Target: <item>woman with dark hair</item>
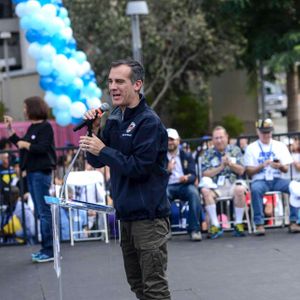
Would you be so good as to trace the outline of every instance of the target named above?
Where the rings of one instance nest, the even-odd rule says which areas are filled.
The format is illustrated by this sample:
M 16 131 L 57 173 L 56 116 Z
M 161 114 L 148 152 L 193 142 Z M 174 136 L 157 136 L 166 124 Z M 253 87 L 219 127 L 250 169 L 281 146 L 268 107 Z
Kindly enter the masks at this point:
M 34 96 L 24 100 L 24 117 L 29 120 L 31 124 L 22 139 L 16 134 L 12 127 L 13 118 L 9 116 L 4 116 L 4 122 L 6 125 L 10 141 L 16 145 L 20 151 L 20 166 L 22 171 L 26 171 L 28 187 L 34 203 L 36 216 L 40 217 L 40 228 L 42 239 L 42 249 L 36 253 L 31 254 L 33 262 L 44 262 L 53 260 L 52 220 L 50 206 L 45 203 L 44 196 L 49 194 L 50 184 L 51 186 L 52 171 L 56 165 L 56 156 L 54 144 L 54 135 L 53 130 L 50 124 L 47 120 L 48 116 L 48 106 L 41 97 Z

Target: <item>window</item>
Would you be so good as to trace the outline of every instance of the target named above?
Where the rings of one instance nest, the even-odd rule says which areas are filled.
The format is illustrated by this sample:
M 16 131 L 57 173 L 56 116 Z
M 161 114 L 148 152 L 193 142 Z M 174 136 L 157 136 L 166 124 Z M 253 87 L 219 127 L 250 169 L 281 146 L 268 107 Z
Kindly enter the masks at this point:
M 13 9 L 12 1 L 10 0 L 1 0 L 0 3 L 0 18 L 12 18 L 14 16 Z

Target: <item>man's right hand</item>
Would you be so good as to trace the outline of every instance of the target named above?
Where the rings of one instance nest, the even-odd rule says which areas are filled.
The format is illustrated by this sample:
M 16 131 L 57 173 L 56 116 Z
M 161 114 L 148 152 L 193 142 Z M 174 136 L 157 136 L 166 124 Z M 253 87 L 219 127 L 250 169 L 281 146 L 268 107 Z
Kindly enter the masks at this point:
M 11 130 L 12 128 L 12 126 L 13 118 L 7 115 L 4 115 L 4 123 L 7 129 Z
M 176 162 L 174 158 L 173 158 L 168 162 L 168 166 L 167 170 L 169 173 L 173 173 L 172 172 L 175 167 Z

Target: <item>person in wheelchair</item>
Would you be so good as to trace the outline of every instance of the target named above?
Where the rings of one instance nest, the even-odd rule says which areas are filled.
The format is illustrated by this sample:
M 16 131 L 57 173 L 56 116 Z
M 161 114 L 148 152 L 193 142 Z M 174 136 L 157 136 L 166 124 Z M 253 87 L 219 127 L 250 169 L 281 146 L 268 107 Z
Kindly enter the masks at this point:
M 169 180 L 167 188 L 167 194 L 170 201 L 177 199 L 184 201 L 188 201 L 189 206 L 188 221 L 188 231 L 192 241 L 201 241 L 202 239 L 200 228 L 201 205 L 199 193 L 195 185 L 196 177 L 195 163 L 191 154 L 179 149 L 180 139 L 177 129 L 169 128 L 167 129 L 168 135 L 168 164 Z

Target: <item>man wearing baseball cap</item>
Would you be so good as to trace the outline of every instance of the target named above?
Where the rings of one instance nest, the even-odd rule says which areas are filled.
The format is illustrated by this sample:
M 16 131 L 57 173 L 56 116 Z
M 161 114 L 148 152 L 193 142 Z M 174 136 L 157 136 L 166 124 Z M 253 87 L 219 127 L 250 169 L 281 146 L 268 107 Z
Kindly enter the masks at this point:
M 247 174 L 252 178 L 251 186 L 252 204 L 254 212 L 254 221 L 256 228 L 256 235 L 265 235 L 264 222 L 263 197 L 266 192 L 273 191 L 278 191 L 289 194 L 290 193 L 289 188 L 290 180 L 282 178 L 282 173 L 287 173 L 289 166 L 293 161 L 290 153 L 286 145 L 279 141 L 272 139 L 272 133 L 274 129 L 273 121 L 270 118 L 257 120 L 256 125 L 258 139 L 247 147 L 244 159 Z M 300 232 L 300 226 L 296 224 L 298 212 L 297 208 L 290 206 L 290 221 L 289 232 L 296 233 Z
M 177 199 L 184 201 L 188 201 L 189 206 L 188 221 L 188 231 L 192 241 L 201 241 L 202 238 L 200 230 L 200 224 L 201 208 L 199 192 L 195 186 L 196 176 L 195 163 L 191 154 L 179 149 L 180 139 L 177 129 L 169 128 L 167 129 L 168 137 L 168 164 L 169 180 L 167 188 L 167 194 L 170 201 Z

